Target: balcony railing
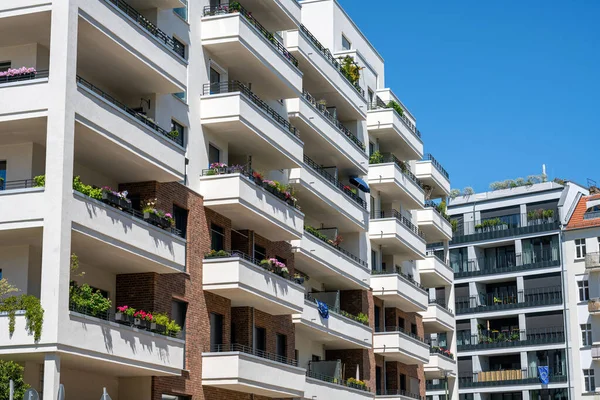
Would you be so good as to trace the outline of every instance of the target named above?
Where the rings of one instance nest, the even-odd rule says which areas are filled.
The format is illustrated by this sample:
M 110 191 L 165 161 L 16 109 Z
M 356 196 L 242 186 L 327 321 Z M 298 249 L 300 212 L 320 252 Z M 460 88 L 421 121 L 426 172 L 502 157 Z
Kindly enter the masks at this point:
M 32 179 L 25 179 L 27 180 L 22 180 L 6 181 L 0 180 L 0 191 L 9 190 L 13 190 L 31 188 L 36 187 L 35 185 L 35 181 Z
M 417 185 L 421 191 L 423 191 L 424 185 L 421 180 L 418 179 L 410 169 L 410 165 L 406 162 L 398 160 L 396 156 L 390 153 L 382 153 L 380 159 L 376 160 L 372 157 L 370 161 L 370 165 L 374 165 L 386 163 L 395 163 L 397 167 L 401 170 L 401 172 Z
M 369 103 L 368 108 L 369 110 L 386 109 L 393 109 L 393 107 L 389 106 L 378 96 L 375 96 L 375 99 Z M 397 114 L 408 129 L 409 128 L 418 138 L 422 138 L 421 133 L 416 127 L 404 114 L 405 113 L 400 114 L 396 112 Z
M 276 354 L 270 353 L 263 350 L 257 349 L 252 347 L 239 344 L 220 344 L 216 345 L 210 345 L 210 352 L 214 353 L 237 352 L 248 354 L 283 364 L 294 366 L 298 366 L 297 360 Z
M 482 387 L 503 386 L 509 387 L 513 385 L 533 384 L 540 383 L 537 368 L 529 368 L 525 369 L 489 371 L 476 372 L 472 374 L 460 376 L 458 379 L 460 388 Z M 566 371 L 554 370 L 551 367 L 548 376 L 550 383 L 561 383 L 566 382 Z
M 254 104 L 262 110 L 272 119 L 277 123 L 282 126 L 284 130 L 295 137 L 300 138 L 299 132 L 297 128 L 290 124 L 288 120 L 279 114 L 264 101 L 250 90 L 247 86 L 238 81 L 231 81 L 227 82 L 224 82 L 208 84 L 204 84 L 203 91 L 204 96 L 210 95 L 239 92 L 247 98 Z
M 440 204 L 436 203 L 432 200 L 426 200 L 424 204 L 425 207 L 428 208 L 432 209 L 441 217 L 445 219 L 449 222 L 450 222 L 450 216 L 446 214 Z
M 600 269 L 600 253 L 596 252 L 597 253 L 587 253 L 585 259 L 585 265 L 588 270 Z
M 593 344 L 592 347 L 592 359 L 596 360 L 600 359 L 600 344 Z
M 169 48 L 182 58 L 185 58 L 185 47 L 180 42 L 169 36 L 136 10 L 123 0 L 103 0 L 110 4 L 111 4 L 117 8 L 123 13 L 134 21 L 142 28 L 159 41 L 165 44 Z
M 371 392 L 371 390 L 368 386 L 364 385 L 357 384 L 353 382 L 337 378 L 332 377 L 318 373 L 313 371 L 307 370 L 306 372 L 306 376 L 315 379 L 325 382 L 336 384 L 342 386 L 367 392 Z
M 454 360 L 454 354 L 451 353 L 443 348 L 436 346 L 431 346 L 430 349 L 430 354 L 433 355 L 440 355 L 449 359 Z
M 366 201 L 361 198 L 355 193 L 351 190 L 349 186 L 343 184 L 330 174 L 321 166 L 320 166 L 308 157 L 309 156 L 304 155 L 304 163 L 309 167 L 320 175 L 349 197 L 361 207 L 366 210 L 367 209 L 367 205 Z
M 447 383 L 445 380 L 440 380 L 439 383 L 433 383 L 433 381 L 427 379 L 426 384 L 426 391 L 436 391 L 445 390 L 447 386 L 446 387 Z
M 405 329 L 398 326 L 386 326 L 382 328 L 383 327 L 376 326 L 375 328 L 375 332 L 378 333 L 397 333 L 410 337 L 419 341 L 425 344 L 426 344 L 425 340 L 423 337 L 419 336 L 418 335 L 411 332 L 406 331 Z
M 0 84 L 17 82 L 21 81 L 25 81 L 44 78 L 49 78 L 49 70 L 41 70 L 39 71 L 9 76 L 0 76 Z
M 556 343 L 565 343 L 564 327 L 549 327 L 547 328 L 540 328 L 524 330 L 500 331 L 494 331 L 482 330 L 477 334 L 471 335 L 470 332 L 466 333 L 458 332 L 457 337 L 457 347 L 459 351 L 480 350 L 488 349 L 533 346 Z
M 420 396 L 419 394 L 415 394 L 411 392 L 404 390 L 396 389 L 398 390 L 388 389 L 383 390 L 379 389 L 376 394 L 378 396 L 401 396 L 413 399 L 421 400 L 425 400 L 425 397 Z
M 588 312 L 591 314 L 598 314 L 600 311 L 600 298 L 590 298 L 588 301 Z
M 251 12 L 247 10 L 238 2 L 233 2 L 228 4 L 222 4 L 211 6 L 205 6 L 203 12 L 203 16 L 211 16 L 235 13 L 240 13 L 250 25 L 254 26 L 259 33 L 286 59 L 297 68 L 299 64 L 297 59 L 293 56 L 277 38 L 274 34 L 269 31 L 258 21 L 254 17 Z
M 423 232 L 406 217 L 402 215 L 399 211 L 393 209 L 389 210 L 373 210 L 371 214 L 371 218 L 375 219 L 394 218 L 412 232 L 423 240 L 425 240 L 425 236 Z
M 325 235 L 319 235 L 317 234 L 309 228 L 305 227 L 305 232 L 327 244 L 354 261 L 358 263 L 364 268 L 368 268 L 368 263 L 351 253 L 337 245 L 333 244 Z
M 588 212 L 585 212 L 583 216 L 583 219 L 586 220 L 596 219 L 600 218 L 600 211 L 592 211 Z
M 311 94 L 304 90 L 303 93 L 303 97 L 332 123 L 354 143 L 358 147 L 362 150 L 366 150 L 365 144 L 361 141 L 351 132 L 336 118 L 327 110 L 326 106 L 319 104 L 318 102 Z
M 536 288 L 517 291 L 518 290 L 500 293 L 493 293 L 481 294 L 478 296 L 469 296 L 457 297 L 455 301 L 458 315 L 470 313 L 487 312 L 522 308 L 527 307 L 555 305 L 562 304 L 562 291 L 559 285 L 554 287 Z
M 79 85 L 105 100 L 113 106 L 121 110 L 130 116 L 167 139 L 176 143 L 182 147 L 184 144 L 184 139 L 183 135 L 175 134 L 162 128 L 150 118 L 143 114 L 127 106 L 91 83 L 79 76 L 76 76 L 76 81 Z
M 448 179 L 450 179 L 449 174 L 437 160 L 429 153 L 425 154 L 422 160 L 423 161 L 431 161 L 433 166 L 443 175 Z
M 451 261 L 451 266 L 454 271 L 455 278 L 462 278 L 474 276 L 480 276 L 496 274 L 519 272 L 525 270 L 555 267 L 560 266 L 559 248 L 546 248 L 535 252 L 521 253 L 508 253 L 504 255 L 495 257 L 482 257 L 468 260 L 467 262 L 455 261 Z
M 436 305 L 440 307 L 452 315 L 454 315 L 454 313 L 447 305 L 445 300 L 437 299 L 429 299 L 429 304 L 432 305 Z
M 349 319 L 360 323 L 366 326 L 369 326 L 369 321 L 360 318 L 345 311 L 340 308 L 339 303 L 340 302 L 339 297 L 340 296 L 339 292 L 305 292 L 305 299 L 313 303 L 318 300 L 328 305 L 327 306 L 329 311 Z M 332 304 L 320 300 L 318 295 L 329 294 L 333 293 L 338 293 L 334 304 Z
M 396 266 L 393 270 L 394 271 L 382 270 L 372 270 L 371 273 L 373 275 L 381 275 L 396 274 L 398 275 L 405 280 L 410 284 L 423 291 L 427 291 L 427 289 L 418 282 L 413 279 L 412 277 L 405 274 L 401 271 L 400 267 Z
M 477 221 L 458 222 L 456 229 L 454 230 L 453 237 L 451 244 L 458 244 L 477 241 L 502 238 L 528 234 L 544 232 L 559 229 L 560 224 L 558 218 L 554 217 L 558 214 L 557 210 L 553 210 L 553 216 L 542 218 L 532 218 L 527 214 L 513 214 L 499 217 L 489 218 L 483 220 Z

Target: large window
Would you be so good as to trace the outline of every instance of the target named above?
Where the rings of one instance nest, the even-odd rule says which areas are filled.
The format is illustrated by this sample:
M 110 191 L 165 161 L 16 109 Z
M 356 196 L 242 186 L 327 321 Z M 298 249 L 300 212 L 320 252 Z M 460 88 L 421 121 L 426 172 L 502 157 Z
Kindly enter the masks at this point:
M 277 334 L 276 337 L 276 351 L 278 356 L 283 357 L 287 357 L 287 336 L 283 334 Z
M 211 351 L 217 351 L 216 346 L 223 344 L 223 315 L 215 313 L 210 313 L 210 337 Z M 234 331 L 232 326 L 232 332 Z
M 585 239 L 575 239 L 576 257 L 576 259 L 580 259 L 585 257 L 586 255 L 586 246 Z
M 592 331 L 591 324 L 582 324 L 580 325 L 582 337 L 582 345 L 585 346 L 591 346 L 593 342 L 592 337 Z
M 342 36 L 342 49 L 345 50 L 351 50 L 352 46 L 351 42 L 343 35 Z
M 581 302 L 590 300 L 589 299 L 589 283 L 587 280 L 577 281 L 579 292 L 579 301 Z
M 0 161 L 0 190 L 3 190 L 6 180 L 6 165 L 7 165 L 6 161 Z
M 173 205 L 173 217 L 175 221 L 175 226 L 180 232 L 180 236 L 184 238 L 186 237 L 187 230 L 188 216 L 188 210 L 187 210 L 176 205 Z
M 585 391 L 588 392 L 595 392 L 595 386 L 594 369 L 584 369 L 583 372 L 585 384 Z
M 260 261 L 266 259 L 266 249 L 263 247 L 255 244 L 254 247 L 254 253 L 253 257 L 257 260 Z
M 261 327 L 256 327 L 254 328 L 254 332 L 255 346 L 256 350 L 265 351 L 266 351 L 266 329 Z
M 172 302 L 172 308 L 171 315 L 173 319 L 181 328 L 183 330 L 185 329 L 187 309 L 188 304 L 185 302 L 174 300 Z
M 209 165 L 211 164 L 220 162 L 220 149 L 219 149 L 211 144 L 209 144 Z
M 178 144 L 183 145 L 184 142 L 185 128 L 183 125 L 174 120 L 171 120 L 171 130 L 172 134 L 171 134 L 174 139 Z
M 11 61 L 7 61 L 3 62 L 0 62 L 0 72 L 4 72 L 8 71 L 9 68 L 10 70 L 12 63 L 11 65 Z
M 211 223 L 211 249 L 219 251 L 220 250 L 224 250 L 225 239 L 224 230 L 223 228 L 213 223 L 212 225 Z

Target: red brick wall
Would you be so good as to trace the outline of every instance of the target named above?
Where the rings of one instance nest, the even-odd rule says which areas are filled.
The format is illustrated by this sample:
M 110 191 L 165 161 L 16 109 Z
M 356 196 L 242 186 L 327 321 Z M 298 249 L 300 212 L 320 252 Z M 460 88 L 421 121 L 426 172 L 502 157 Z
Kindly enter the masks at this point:
M 287 341 L 286 357 L 293 359 L 295 354 L 295 330 L 292 321 L 291 315 L 273 316 L 255 309 L 255 326 L 265 328 L 267 335 L 267 352 L 276 354 L 276 334 L 282 334 L 287 336 L 286 343 Z
M 410 391 L 410 378 L 415 378 L 419 379 L 420 387 L 420 393 L 415 393 L 425 397 L 425 380 L 423 368 L 424 367 L 415 365 L 408 365 L 398 362 L 386 362 L 386 389 L 389 391 L 394 391 L 400 390 L 400 375 L 406 375 L 406 386 L 405 390 Z
M 371 365 L 371 358 L 373 353 L 373 349 L 348 349 L 346 350 L 326 350 L 326 359 L 331 361 L 340 359 L 344 365 L 344 379 L 352 378 L 356 378 L 356 366 L 358 365 L 361 380 L 365 381 L 370 388 L 375 388 L 375 373 L 374 358 L 373 361 L 373 365 Z

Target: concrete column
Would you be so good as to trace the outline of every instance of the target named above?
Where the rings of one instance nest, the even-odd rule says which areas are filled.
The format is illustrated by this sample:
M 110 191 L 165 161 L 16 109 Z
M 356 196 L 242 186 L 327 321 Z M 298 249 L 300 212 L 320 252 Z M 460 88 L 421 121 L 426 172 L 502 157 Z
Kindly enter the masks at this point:
M 520 351 L 521 369 L 528 369 L 528 361 L 527 352 L 522 351 L 521 353 Z
M 44 376 L 43 399 L 55 399 L 57 398 L 60 382 L 60 356 L 56 353 L 50 353 L 45 355 L 44 364 Z
M 524 292 L 524 280 L 523 276 L 518 276 L 516 280 L 517 286 L 518 303 L 519 302 L 524 302 L 525 300 L 523 290 Z
M 520 339 L 522 340 L 526 340 L 527 336 L 526 316 L 525 314 L 519 314 L 518 317 L 519 324 L 519 328 L 521 331 L 525 330 L 525 333 L 522 333 Z
M 74 105 L 73 98 L 76 91 L 76 82 L 78 6 L 73 0 L 69 1 L 53 1 L 51 20 L 51 34 L 49 71 L 50 69 L 49 85 L 53 98 L 48 110 L 46 154 L 46 183 L 44 197 L 44 219 L 41 288 L 41 302 L 45 312 L 42 342 L 49 343 L 58 342 L 60 318 L 65 322 L 68 317 L 69 273 L 71 234 L 70 206 L 73 200 L 72 188 L 74 153 Z M 55 394 L 44 397 L 50 399 L 55 398 Z
M 523 265 L 522 243 L 522 240 L 520 239 L 515 239 L 514 246 L 515 244 L 516 264 L 517 265 Z
M 522 390 L 522 400 L 530 400 L 530 395 L 528 390 L 524 390 L 523 392 Z
M 444 262 L 449 265 L 450 264 L 449 253 L 449 241 L 447 240 L 443 242 L 444 252 Z
M 527 226 L 527 205 L 525 204 L 521 204 L 520 207 L 521 222 L 521 226 Z

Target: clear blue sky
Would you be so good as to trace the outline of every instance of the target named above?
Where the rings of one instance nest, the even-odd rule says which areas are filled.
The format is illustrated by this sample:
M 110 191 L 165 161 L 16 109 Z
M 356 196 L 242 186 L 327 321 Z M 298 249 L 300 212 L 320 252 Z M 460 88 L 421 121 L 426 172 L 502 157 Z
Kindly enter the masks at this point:
M 338 0 L 386 61 L 386 86 L 391 87 L 415 116 L 425 144 L 425 151 L 433 154 L 450 173 L 453 188 L 473 187 L 477 192 L 487 190 L 490 182 L 541 173 L 541 166 L 545 162 L 549 178 L 559 177 L 585 184 L 588 177 L 600 181 L 600 22 L 600 0 L 495 0 L 431 0 L 374 2 L 370 0 Z

